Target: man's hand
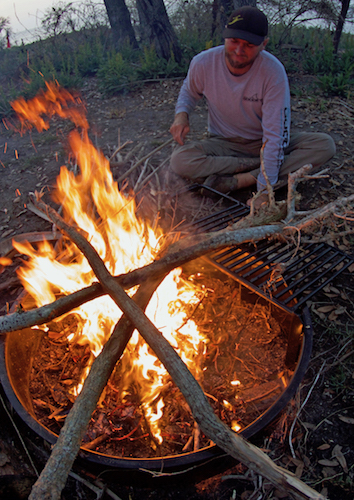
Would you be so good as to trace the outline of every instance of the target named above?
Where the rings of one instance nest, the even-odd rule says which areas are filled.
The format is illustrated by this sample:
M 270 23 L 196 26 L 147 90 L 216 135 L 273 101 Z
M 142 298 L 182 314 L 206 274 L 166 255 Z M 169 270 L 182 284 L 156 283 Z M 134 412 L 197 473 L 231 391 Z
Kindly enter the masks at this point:
M 259 209 L 261 205 L 266 204 L 269 202 L 269 197 L 267 193 L 263 194 L 262 194 L 254 200 L 254 207 L 255 209 Z M 253 198 L 249 198 L 251 199 L 247 200 L 247 205 L 250 206 Z
M 170 128 L 170 132 L 174 139 L 178 144 L 182 145 L 184 144 L 184 140 L 186 136 L 190 130 L 188 114 L 186 112 L 182 112 L 175 115 L 175 119 Z

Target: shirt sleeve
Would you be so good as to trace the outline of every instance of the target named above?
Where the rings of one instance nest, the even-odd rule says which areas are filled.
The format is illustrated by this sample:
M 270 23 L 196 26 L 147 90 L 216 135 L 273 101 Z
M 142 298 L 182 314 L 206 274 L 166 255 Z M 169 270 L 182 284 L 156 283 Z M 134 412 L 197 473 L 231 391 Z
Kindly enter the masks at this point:
M 187 75 L 187 76 L 183 83 L 177 101 L 175 109 L 176 114 L 182 112 L 187 112 L 189 116 L 194 109 L 197 103 L 203 96 L 203 91 L 204 87 L 203 80 L 203 73 L 202 68 L 200 64 L 198 64 L 198 55 L 192 59 Z
M 277 78 L 270 82 L 265 90 L 263 98 L 262 115 L 262 123 L 263 137 L 262 141 L 264 145 L 263 158 L 265 171 L 272 186 L 277 183 L 280 168 L 284 159 L 284 148 L 289 144 L 290 138 L 290 94 L 287 76 L 285 70 Z M 257 180 L 257 190 L 263 190 L 266 188 L 266 180 L 261 170 Z

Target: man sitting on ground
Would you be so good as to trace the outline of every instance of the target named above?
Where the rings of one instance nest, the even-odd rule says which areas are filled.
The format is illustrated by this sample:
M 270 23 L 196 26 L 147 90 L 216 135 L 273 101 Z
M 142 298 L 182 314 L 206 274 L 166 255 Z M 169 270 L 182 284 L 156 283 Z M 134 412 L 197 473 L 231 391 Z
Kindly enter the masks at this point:
M 279 60 L 265 50 L 268 40 L 268 22 L 266 16 L 257 8 L 246 6 L 233 11 L 223 32 L 225 44 L 202 52 L 193 58 L 178 97 L 175 118 L 169 130 L 178 145 L 171 156 L 171 169 L 180 176 L 203 183 L 223 193 L 227 193 L 257 184 L 257 191 L 263 191 L 255 203 L 257 207 L 268 199 L 265 177 L 260 170 L 260 151 L 264 143 L 263 159 L 265 171 L 272 186 L 277 187 L 287 183 L 288 174 L 309 163 L 316 167 L 321 166 L 335 154 L 335 143 L 329 135 L 321 133 L 295 133 L 290 136 L 290 94 L 288 80 L 284 67 Z M 208 102 L 208 139 L 185 144 L 184 140 L 190 130 L 189 116 L 203 95 Z

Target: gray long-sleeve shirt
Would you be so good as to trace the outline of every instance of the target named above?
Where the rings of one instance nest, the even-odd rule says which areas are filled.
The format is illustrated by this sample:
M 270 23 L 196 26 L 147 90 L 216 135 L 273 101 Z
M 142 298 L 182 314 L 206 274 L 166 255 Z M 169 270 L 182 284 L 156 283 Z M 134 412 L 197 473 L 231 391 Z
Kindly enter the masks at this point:
M 290 95 L 288 81 L 284 67 L 274 56 L 263 50 L 259 54 L 248 72 L 240 76 L 232 75 L 226 65 L 223 45 L 202 52 L 193 58 L 186 78 L 182 86 L 176 105 L 176 113 L 183 112 L 191 113 L 199 99 L 204 95 L 208 103 L 208 132 L 227 138 L 241 137 L 247 139 L 262 139 L 266 144 L 264 150 L 264 166 L 272 186 L 277 182 L 279 169 L 284 158 L 284 148 L 289 144 L 290 136 Z M 263 174 L 259 173 L 257 184 L 258 190 L 263 189 L 266 184 Z

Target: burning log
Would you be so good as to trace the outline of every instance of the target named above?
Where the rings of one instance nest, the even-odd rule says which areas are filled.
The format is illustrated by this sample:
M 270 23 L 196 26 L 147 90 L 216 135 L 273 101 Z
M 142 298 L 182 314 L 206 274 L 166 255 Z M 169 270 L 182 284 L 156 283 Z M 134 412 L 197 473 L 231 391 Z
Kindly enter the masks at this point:
M 287 471 L 275 465 L 272 460 L 257 448 L 233 432 L 216 417 L 199 385 L 173 348 L 149 319 L 145 315 L 137 303 L 126 295 L 125 291 L 110 273 L 96 251 L 86 239 L 73 228 L 69 226 L 50 208 L 46 207 L 47 213 L 61 230 L 66 233 L 84 254 L 89 262 L 105 293 L 108 293 L 124 313 L 130 324 L 135 326 L 166 368 L 174 381 L 181 391 L 190 407 L 194 417 L 201 430 L 221 448 L 227 453 L 270 480 L 278 488 L 284 490 L 297 499 L 323 499 L 324 497 Z M 64 486 L 72 464 L 79 449 L 85 427 L 76 422 L 81 420 L 81 413 L 79 409 L 66 423 L 60 434 L 59 439 L 40 477 L 33 488 L 29 499 L 48 498 L 53 500 L 60 497 L 61 490 Z M 99 373 L 93 382 L 92 390 L 98 394 L 97 386 L 102 387 L 107 381 L 106 375 L 102 378 Z M 75 430 L 72 435 L 69 426 L 71 420 Z M 84 399 L 81 392 L 78 405 Z M 91 411 L 95 408 L 90 401 Z
M 213 250 L 232 245 L 237 245 L 249 241 L 255 242 L 281 233 L 283 228 L 277 224 L 267 226 L 231 231 L 222 231 L 208 235 L 203 235 L 188 237 L 170 246 L 165 255 L 152 263 L 125 274 L 115 277 L 115 279 L 124 289 L 128 289 L 149 279 L 153 279 Z M 26 312 L 15 313 L 0 317 L 0 334 L 9 333 L 16 330 L 46 323 L 77 307 L 106 293 L 100 283 L 95 283 L 90 286 L 58 299 L 54 302 Z M 49 213 L 50 209 L 41 202 L 37 202 L 38 206 Z

